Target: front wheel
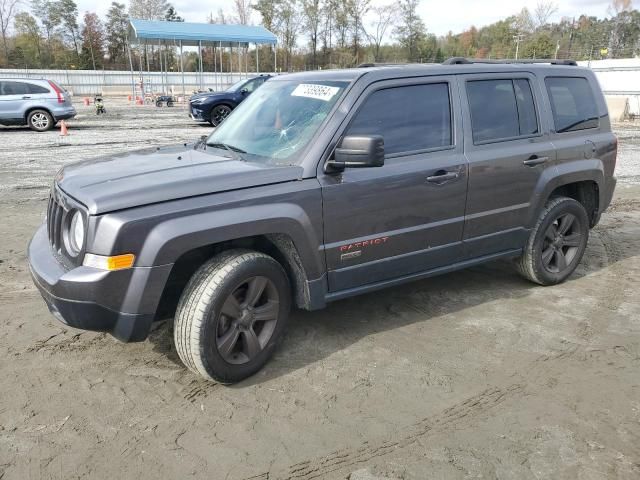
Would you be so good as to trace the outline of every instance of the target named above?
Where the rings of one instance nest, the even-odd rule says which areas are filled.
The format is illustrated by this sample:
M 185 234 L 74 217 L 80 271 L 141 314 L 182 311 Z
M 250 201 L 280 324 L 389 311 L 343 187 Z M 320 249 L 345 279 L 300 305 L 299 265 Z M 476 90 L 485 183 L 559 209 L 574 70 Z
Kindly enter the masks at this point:
M 516 265 L 521 275 L 530 280 L 541 285 L 554 285 L 562 282 L 575 271 L 583 255 L 587 245 L 589 233 L 589 224 L 587 212 L 582 204 L 573 199 L 565 197 L 557 197 L 550 200 L 545 206 L 539 217 L 538 221 L 531 233 L 522 256 L 516 260 Z
M 194 274 L 184 291 L 177 308 L 174 326 L 174 340 L 179 357 L 188 368 L 208 379 L 224 383 L 234 383 L 253 375 L 265 365 L 282 337 L 288 317 L 291 303 L 290 285 L 287 276 L 280 264 L 270 256 L 249 250 L 233 250 L 223 253 L 207 262 Z
M 211 115 L 211 124 L 215 127 L 219 126 L 226 117 L 230 114 L 232 109 L 226 105 L 218 105 L 213 108 Z

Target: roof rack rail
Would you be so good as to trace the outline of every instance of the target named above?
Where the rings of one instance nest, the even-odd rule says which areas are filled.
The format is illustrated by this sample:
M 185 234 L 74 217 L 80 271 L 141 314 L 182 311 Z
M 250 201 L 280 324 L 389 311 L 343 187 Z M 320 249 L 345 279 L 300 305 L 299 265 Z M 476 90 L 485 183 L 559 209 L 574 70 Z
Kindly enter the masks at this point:
M 484 64 L 545 64 L 571 66 L 577 66 L 576 60 L 566 59 L 514 59 L 495 60 L 487 59 L 468 59 L 464 57 L 451 57 L 443 62 L 443 65 L 475 64 L 477 63 Z
M 400 66 L 411 65 L 411 63 L 374 63 L 376 62 L 369 63 L 365 62 L 365 63 L 358 64 L 356 68 L 369 68 L 373 67 L 390 66 Z

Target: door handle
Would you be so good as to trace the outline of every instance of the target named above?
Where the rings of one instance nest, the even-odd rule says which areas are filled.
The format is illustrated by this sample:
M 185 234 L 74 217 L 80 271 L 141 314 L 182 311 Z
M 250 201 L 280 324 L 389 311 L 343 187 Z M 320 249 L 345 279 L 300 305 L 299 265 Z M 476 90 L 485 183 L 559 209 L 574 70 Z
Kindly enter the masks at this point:
M 536 155 L 531 155 L 528 159 L 523 161 L 523 164 L 531 167 L 546 163 L 548 161 L 549 157 L 546 156 L 540 157 Z
M 453 171 L 454 172 L 449 171 L 442 170 L 435 172 L 435 174 L 426 178 L 427 182 L 432 183 L 441 183 L 458 178 L 460 173 Z
M 28 96 L 23 96 L 22 99 L 29 99 L 32 97 Z

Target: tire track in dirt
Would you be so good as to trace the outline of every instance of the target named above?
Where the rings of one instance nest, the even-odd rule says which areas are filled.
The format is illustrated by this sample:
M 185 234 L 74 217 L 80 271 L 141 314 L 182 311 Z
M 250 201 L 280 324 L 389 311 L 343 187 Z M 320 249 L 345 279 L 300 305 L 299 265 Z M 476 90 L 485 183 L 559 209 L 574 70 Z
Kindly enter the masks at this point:
M 411 446 L 421 439 L 436 433 L 441 433 L 460 425 L 468 424 L 477 418 L 492 411 L 503 403 L 528 394 L 528 388 L 543 381 L 550 373 L 550 363 L 557 361 L 564 362 L 572 358 L 582 362 L 606 356 L 624 357 L 636 361 L 640 361 L 640 355 L 632 352 L 626 347 L 621 345 L 606 347 L 591 347 L 567 341 L 563 341 L 564 348 L 552 354 L 541 355 L 528 364 L 526 368 L 515 372 L 511 377 L 523 376 L 523 381 L 503 386 L 492 386 L 477 394 L 467 398 L 436 414 L 425 418 L 404 428 L 402 434 L 374 441 L 364 441 L 360 445 L 335 451 L 323 456 L 304 460 L 294 464 L 278 472 L 263 472 L 243 480 L 272 480 L 276 479 L 287 480 L 308 480 L 325 477 L 331 473 L 367 462 L 375 458 L 384 456 Z
M 322 478 L 335 471 L 370 461 L 375 458 L 387 455 L 414 444 L 421 438 L 432 432 L 446 430 L 454 425 L 481 415 L 493 409 L 505 401 L 519 395 L 524 392 L 524 384 L 515 383 L 506 387 L 491 387 L 448 408 L 437 414 L 423 419 L 405 428 L 403 435 L 375 441 L 364 441 L 359 446 L 338 450 L 321 457 L 304 460 L 290 466 L 283 472 L 278 473 L 266 472 L 245 479 L 284 479 L 289 480 Z

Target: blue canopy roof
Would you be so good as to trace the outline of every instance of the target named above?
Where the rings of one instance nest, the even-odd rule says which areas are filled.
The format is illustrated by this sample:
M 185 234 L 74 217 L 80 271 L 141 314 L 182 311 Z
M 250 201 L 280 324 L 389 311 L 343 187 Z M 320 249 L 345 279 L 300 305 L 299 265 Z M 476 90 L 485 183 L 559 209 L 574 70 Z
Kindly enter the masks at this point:
M 201 42 L 221 42 L 226 46 L 239 43 L 277 44 L 277 37 L 271 32 L 260 26 L 200 23 L 155 21 L 132 19 L 130 23 L 129 39 L 133 43 L 144 43 L 144 41 L 181 41 L 184 46 L 194 46 Z

